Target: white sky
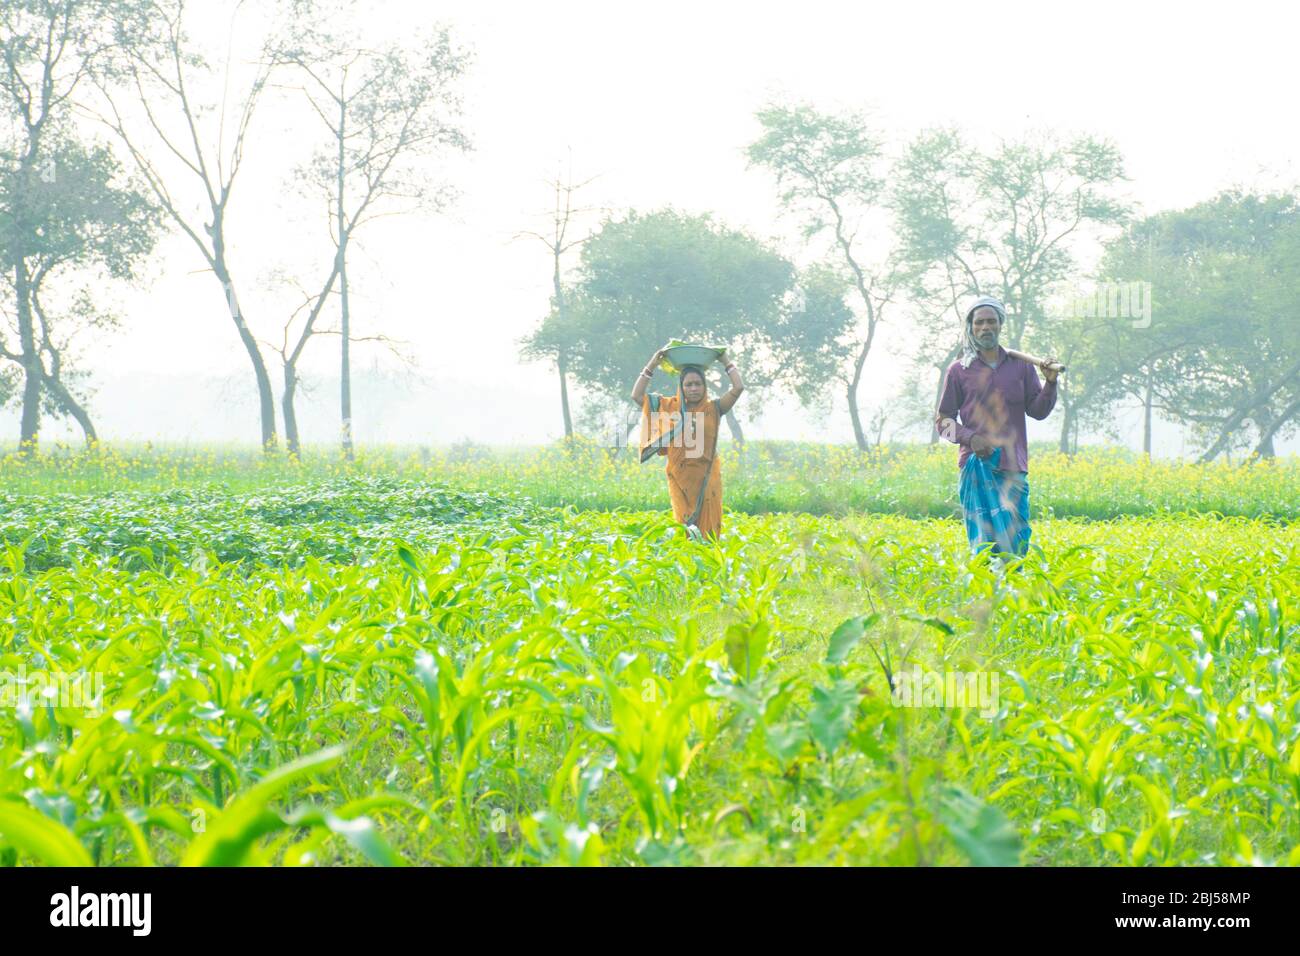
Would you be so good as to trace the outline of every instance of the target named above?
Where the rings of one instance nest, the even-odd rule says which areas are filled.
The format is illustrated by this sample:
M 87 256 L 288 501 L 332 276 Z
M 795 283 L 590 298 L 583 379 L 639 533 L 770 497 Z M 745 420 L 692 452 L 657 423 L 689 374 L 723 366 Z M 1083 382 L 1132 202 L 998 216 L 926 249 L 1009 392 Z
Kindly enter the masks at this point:
M 357 334 L 379 331 L 407 340 L 417 375 L 378 402 L 361 389 L 354 399 L 359 440 L 541 442 L 560 434 L 556 375 L 543 364 L 519 365 L 517 342 L 547 310 L 551 273 L 546 251 L 536 240 L 512 240 L 517 231 L 544 227 L 548 179 L 570 150 L 576 178 L 600 175 L 584 196 L 592 205 L 646 210 L 670 204 L 779 240 L 785 253 L 799 257 L 798 229 L 779 217 L 772 183 L 764 173 L 746 170 L 742 151 L 758 132 L 753 112 L 773 96 L 807 99 L 822 108 L 864 108 L 897 144 L 927 126 L 953 124 L 987 137 L 1013 137 L 1033 128 L 1109 135 L 1124 154 L 1132 193 L 1144 212 L 1193 204 L 1232 184 L 1276 189 L 1300 182 L 1300 125 L 1294 122 L 1296 11 L 1279 4 L 995 3 L 712 3 L 482 2 L 408 3 L 391 0 L 358 6 L 372 28 L 400 35 L 424 21 L 444 21 L 476 57 L 466 81 L 466 125 L 476 151 L 445 166 L 462 197 L 448 216 L 377 220 L 361 238 L 353 283 Z M 218 287 L 187 240 L 165 240 L 142 288 L 114 294 L 130 319 L 111 341 L 99 341 L 85 365 L 96 373 L 99 428 L 105 437 L 256 441 L 251 371 L 223 307 Z M 233 209 L 230 239 L 249 285 L 279 264 L 295 268 L 325 225 L 304 219 L 283 178 L 318 129 L 281 98 L 266 100 Z M 314 341 L 307 361 L 320 387 L 299 402 L 307 441 L 332 441 L 336 418 L 336 337 Z M 852 439 L 842 402 L 826 420 L 779 402 L 750 431 L 758 436 Z M 872 359 L 864 407 L 884 399 L 901 331 L 887 328 Z M 244 293 L 244 309 L 269 338 L 285 297 Z M 224 38 L 227 5 L 209 3 L 203 29 Z M 1060 426 L 1056 416 L 1035 432 L 1043 438 Z M 16 415 L 5 412 L 0 427 L 16 433 Z M 273 379 L 279 387 L 278 359 L 270 353 Z M 361 348 L 358 369 L 375 361 Z

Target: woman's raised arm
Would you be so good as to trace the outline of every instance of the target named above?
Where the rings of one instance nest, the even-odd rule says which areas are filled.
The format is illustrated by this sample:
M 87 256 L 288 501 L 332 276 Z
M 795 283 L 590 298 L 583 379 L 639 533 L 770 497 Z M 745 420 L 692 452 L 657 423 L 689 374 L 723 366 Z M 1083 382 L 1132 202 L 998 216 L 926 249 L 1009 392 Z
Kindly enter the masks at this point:
M 635 383 L 630 397 L 633 403 L 640 406 L 644 398 L 646 390 L 651 380 L 654 368 L 662 359 L 668 347 L 665 345 L 656 352 L 639 375 Z
M 744 389 L 744 385 L 739 371 L 735 363 L 726 358 L 724 352 L 719 358 L 726 363 L 725 369 L 731 384 L 730 390 L 719 399 L 719 408 L 724 415 L 733 407 Z

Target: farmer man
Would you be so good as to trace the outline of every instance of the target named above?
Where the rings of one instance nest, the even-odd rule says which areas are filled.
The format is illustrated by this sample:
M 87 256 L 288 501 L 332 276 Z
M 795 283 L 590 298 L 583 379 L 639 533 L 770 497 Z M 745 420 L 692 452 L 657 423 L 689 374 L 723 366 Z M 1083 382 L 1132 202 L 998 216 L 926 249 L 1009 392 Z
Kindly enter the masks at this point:
M 961 446 L 959 494 L 972 551 L 990 547 L 996 554 L 1025 555 L 1030 537 L 1026 415 L 1043 421 L 1056 404 L 1058 369 L 1044 368 L 1046 384 L 1041 384 L 1034 364 L 1009 355 L 998 341 L 1006 316 L 1005 307 L 997 298 L 983 297 L 974 302 L 965 315 L 962 356 L 948 368 L 935 420 L 939 435 Z M 1055 359 L 1049 359 L 1044 365 L 1055 365 Z

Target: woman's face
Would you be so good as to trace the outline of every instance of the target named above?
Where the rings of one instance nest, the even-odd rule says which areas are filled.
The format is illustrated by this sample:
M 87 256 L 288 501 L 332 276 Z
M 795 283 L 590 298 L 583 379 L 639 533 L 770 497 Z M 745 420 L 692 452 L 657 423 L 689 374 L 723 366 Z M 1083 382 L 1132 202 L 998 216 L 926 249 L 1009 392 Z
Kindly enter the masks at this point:
M 689 372 L 683 377 L 682 384 L 683 392 L 687 401 L 691 403 L 697 402 L 704 397 L 705 387 L 703 377 L 697 373 L 693 372 Z

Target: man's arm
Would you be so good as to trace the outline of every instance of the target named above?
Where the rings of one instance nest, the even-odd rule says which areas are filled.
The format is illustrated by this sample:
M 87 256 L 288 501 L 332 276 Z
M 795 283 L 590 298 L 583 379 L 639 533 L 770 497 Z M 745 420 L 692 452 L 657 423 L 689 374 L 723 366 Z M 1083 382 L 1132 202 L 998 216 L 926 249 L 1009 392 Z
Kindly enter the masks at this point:
M 952 443 L 968 446 L 975 431 L 957 421 L 957 415 L 963 400 L 962 390 L 958 377 L 952 374 L 954 368 L 950 367 L 945 374 L 945 382 L 935 419 L 935 427 L 939 435 Z
M 1025 407 L 1027 415 L 1038 420 L 1046 419 L 1054 407 L 1057 397 L 1056 375 L 1051 375 L 1045 385 L 1041 384 L 1035 366 L 1025 362 Z

